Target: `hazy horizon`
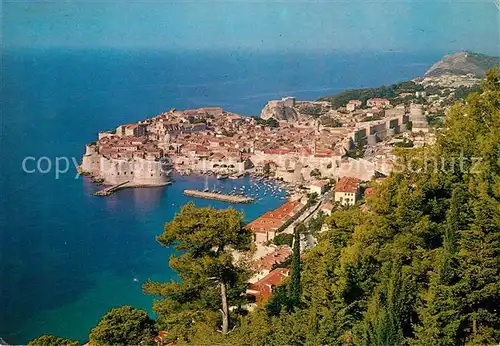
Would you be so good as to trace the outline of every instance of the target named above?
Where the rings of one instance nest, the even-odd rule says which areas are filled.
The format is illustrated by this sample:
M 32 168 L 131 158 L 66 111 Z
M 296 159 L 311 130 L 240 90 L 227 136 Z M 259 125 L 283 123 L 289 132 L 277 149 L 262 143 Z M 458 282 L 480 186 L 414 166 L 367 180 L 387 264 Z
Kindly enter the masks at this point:
M 219 51 L 223 50 L 268 52 L 335 51 L 350 53 L 377 52 L 426 52 L 431 51 L 449 53 L 466 50 L 492 55 L 499 55 L 499 36 L 498 29 L 500 13 L 492 0 L 460 2 L 407 0 L 403 1 L 326 1 L 312 2 L 290 1 L 271 2 L 253 1 L 115 2 L 110 0 L 99 2 L 3 2 L 3 49 L 28 48 L 88 49 L 92 48 Z

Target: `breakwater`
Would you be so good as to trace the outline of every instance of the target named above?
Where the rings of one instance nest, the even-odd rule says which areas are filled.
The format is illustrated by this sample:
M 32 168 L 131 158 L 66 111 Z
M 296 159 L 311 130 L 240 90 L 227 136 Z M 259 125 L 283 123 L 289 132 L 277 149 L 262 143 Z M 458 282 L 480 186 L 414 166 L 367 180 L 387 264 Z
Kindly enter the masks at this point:
M 184 190 L 184 195 L 191 197 L 210 199 L 215 200 L 232 203 L 251 203 L 255 200 L 251 197 L 236 195 L 232 195 L 220 193 L 212 192 L 197 190 Z
M 106 196 L 111 195 L 111 194 L 119 189 L 129 182 L 130 181 L 126 181 L 121 183 L 102 189 L 94 193 L 95 196 Z
M 98 191 L 93 194 L 95 196 L 108 196 L 117 191 L 121 189 L 128 188 L 140 188 L 161 187 L 173 184 L 172 183 L 171 181 L 161 184 L 132 184 L 128 181 L 127 181 L 111 186 L 108 187 Z

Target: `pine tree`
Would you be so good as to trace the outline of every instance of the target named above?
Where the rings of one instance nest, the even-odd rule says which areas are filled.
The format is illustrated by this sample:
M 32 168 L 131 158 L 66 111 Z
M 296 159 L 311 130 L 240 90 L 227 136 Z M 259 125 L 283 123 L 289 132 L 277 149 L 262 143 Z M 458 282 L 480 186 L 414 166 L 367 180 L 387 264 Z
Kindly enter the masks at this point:
M 52 346 L 56 345 L 61 346 L 77 346 L 81 344 L 77 341 L 69 339 L 62 338 L 54 335 L 42 335 L 32 340 L 27 343 L 28 346 Z
M 246 251 L 250 249 L 251 241 L 251 233 L 243 227 L 243 218 L 241 214 L 233 209 L 217 210 L 211 207 L 205 208 L 197 208 L 191 203 L 187 203 L 173 219 L 165 225 L 164 233 L 156 238 L 163 246 L 176 248 L 178 255 L 171 255 L 170 266 L 178 272 L 181 282 L 157 283 L 149 281 L 143 287 L 145 292 L 163 298 L 155 302 L 154 309 L 159 316 L 160 324 L 170 329 L 177 329 L 185 335 L 189 335 L 189 327 L 197 321 L 216 324 L 215 314 L 221 312 L 222 322 L 221 332 L 225 335 L 229 331 L 231 303 L 237 305 L 246 286 L 247 272 L 245 267 L 240 263 L 235 262 L 231 251 L 237 250 Z
M 150 319 L 146 311 L 137 309 L 130 306 L 123 306 L 118 308 L 113 309 L 103 316 L 96 327 L 91 330 L 89 337 L 91 345 L 126 345 L 146 343 L 147 344 L 151 343 L 156 333 L 154 321 Z

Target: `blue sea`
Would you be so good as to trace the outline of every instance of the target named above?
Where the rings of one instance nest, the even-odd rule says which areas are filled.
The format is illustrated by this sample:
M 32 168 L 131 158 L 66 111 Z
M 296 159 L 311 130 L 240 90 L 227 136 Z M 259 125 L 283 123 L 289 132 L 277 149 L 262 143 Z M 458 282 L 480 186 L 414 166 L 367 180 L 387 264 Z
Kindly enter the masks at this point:
M 298 100 L 309 100 L 346 89 L 381 85 L 409 79 L 423 74 L 433 62 L 440 59 L 445 52 L 425 53 L 364 53 L 352 54 L 316 52 L 302 53 L 293 52 L 263 53 L 244 51 L 214 52 L 198 51 L 54 50 L 12 50 L 2 52 L 2 117 L 0 159 L 1 164 L 0 255 L 0 337 L 12 344 L 24 343 L 41 334 L 52 334 L 86 341 L 89 331 L 110 308 L 126 304 L 151 311 L 152 298 L 141 293 L 141 283 L 148 279 L 169 280 L 177 278 L 167 264 L 172 251 L 154 241 L 164 225 L 189 199 L 182 194 L 183 188 L 204 187 L 204 178 L 177 176 L 174 184 L 165 188 L 123 190 L 107 198 L 94 197 L 95 185 L 83 178 L 76 178 L 73 165 L 56 179 L 54 167 L 57 157 L 80 160 L 86 143 L 95 140 L 97 132 L 158 114 L 171 108 L 182 109 L 216 105 L 243 115 L 257 115 L 268 99 L 296 96 Z M 268 194 L 253 204 L 232 206 L 244 212 L 247 222 L 284 201 Z M 49 161 L 53 168 L 46 173 L 24 173 L 22 163 L 26 157 L 41 158 L 40 169 L 46 172 Z M 208 185 L 223 184 L 225 189 L 251 184 L 248 179 L 222 182 L 211 179 Z M 229 207 L 224 203 L 195 199 L 197 206 Z M 27 169 L 36 169 L 35 161 L 28 161 Z

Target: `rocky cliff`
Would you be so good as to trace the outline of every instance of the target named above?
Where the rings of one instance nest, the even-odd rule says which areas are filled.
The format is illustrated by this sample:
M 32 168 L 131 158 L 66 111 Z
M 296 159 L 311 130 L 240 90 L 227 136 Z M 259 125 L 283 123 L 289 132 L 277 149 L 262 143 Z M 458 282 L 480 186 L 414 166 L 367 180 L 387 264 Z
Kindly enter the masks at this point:
M 285 120 L 290 122 L 294 122 L 299 120 L 299 113 L 295 110 L 293 106 L 288 105 L 284 102 L 276 101 L 271 101 L 266 104 L 266 106 L 262 109 L 260 117 L 264 120 L 267 120 L 272 118 L 279 121 L 281 120 Z
M 445 56 L 442 60 L 432 65 L 423 77 L 435 77 L 443 75 L 461 75 L 472 74 L 480 78 L 484 78 L 488 70 L 495 66 L 499 66 L 500 61 L 500 57 L 493 57 L 482 54 L 469 52 L 460 52 L 450 55 Z

